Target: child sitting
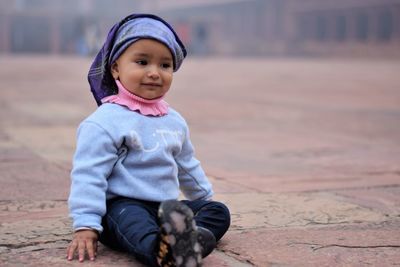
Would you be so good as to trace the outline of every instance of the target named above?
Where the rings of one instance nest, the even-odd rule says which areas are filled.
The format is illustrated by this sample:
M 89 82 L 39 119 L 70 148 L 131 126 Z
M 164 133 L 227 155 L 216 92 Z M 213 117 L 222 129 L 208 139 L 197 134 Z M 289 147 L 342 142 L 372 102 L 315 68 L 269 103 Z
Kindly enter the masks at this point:
M 113 26 L 102 48 L 96 57 L 89 71 L 88 77 L 92 92 L 99 108 L 81 123 L 78 129 L 76 150 L 73 162 L 71 190 L 69 200 L 70 215 L 73 219 L 74 235 L 67 252 L 67 260 L 72 260 L 77 251 L 79 261 L 84 261 L 86 253 L 91 261 L 95 259 L 98 240 L 109 247 L 130 253 L 140 261 L 150 266 L 201 266 L 202 258 L 210 254 L 230 226 L 230 212 L 224 204 L 211 200 L 213 193 L 212 187 L 194 153 L 187 124 L 181 115 L 165 102 L 164 97 L 170 88 L 173 78 L 173 72 L 177 71 L 186 55 L 185 47 L 171 26 L 161 18 L 148 14 L 132 14 Z M 181 190 L 187 200 L 177 201 Z

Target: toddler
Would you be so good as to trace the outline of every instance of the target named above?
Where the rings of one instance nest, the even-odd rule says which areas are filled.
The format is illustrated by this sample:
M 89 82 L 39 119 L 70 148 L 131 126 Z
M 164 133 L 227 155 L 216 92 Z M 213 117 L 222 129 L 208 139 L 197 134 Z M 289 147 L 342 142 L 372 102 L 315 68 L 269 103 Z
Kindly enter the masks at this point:
M 178 70 L 186 54 L 185 47 L 171 26 L 158 16 L 147 14 L 132 14 L 113 26 L 102 48 L 96 57 L 89 71 L 88 78 L 91 89 L 98 106 L 97 110 L 80 124 L 77 134 L 77 146 L 73 161 L 71 190 L 68 202 L 73 223 L 74 235 L 67 251 L 67 259 L 72 260 L 77 253 L 79 261 L 84 261 L 86 255 L 92 260 L 96 258 L 97 240 L 112 248 L 129 253 L 148 266 L 201 266 L 202 258 L 211 253 L 230 225 L 230 215 L 226 205 L 212 200 L 213 192 L 211 185 L 194 154 L 187 125 L 182 116 L 168 105 L 164 98 L 171 86 L 174 72 Z M 177 201 L 181 190 L 187 200 Z

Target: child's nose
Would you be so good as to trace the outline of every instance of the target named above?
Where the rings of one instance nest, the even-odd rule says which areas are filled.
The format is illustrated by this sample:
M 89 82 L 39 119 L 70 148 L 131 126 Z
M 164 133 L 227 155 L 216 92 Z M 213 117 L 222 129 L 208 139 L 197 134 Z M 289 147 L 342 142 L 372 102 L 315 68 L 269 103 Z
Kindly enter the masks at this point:
M 149 69 L 147 74 L 149 78 L 154 79 L 158 79 L 160 76 L 158 69 L 156 66 L 149 66 Z

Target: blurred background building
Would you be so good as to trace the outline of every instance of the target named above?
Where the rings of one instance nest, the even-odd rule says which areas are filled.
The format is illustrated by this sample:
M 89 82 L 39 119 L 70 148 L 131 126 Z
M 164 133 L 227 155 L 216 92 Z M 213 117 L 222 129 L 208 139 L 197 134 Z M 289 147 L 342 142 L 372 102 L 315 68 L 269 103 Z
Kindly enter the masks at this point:
M 197 55 L 276 56 L 370 56 L 400 57 L 400 0 L 221 0 L 217 1 L 203 0 L 171 0 L 167 1 L 129 0 L 0 0 L 0 53 L 41 53 L 90 55 L 97 51 L 111 26 L 120 19 L 131 12 L 146 12 L 158 14 L 171 22 L 179 33 L 191 54 Z

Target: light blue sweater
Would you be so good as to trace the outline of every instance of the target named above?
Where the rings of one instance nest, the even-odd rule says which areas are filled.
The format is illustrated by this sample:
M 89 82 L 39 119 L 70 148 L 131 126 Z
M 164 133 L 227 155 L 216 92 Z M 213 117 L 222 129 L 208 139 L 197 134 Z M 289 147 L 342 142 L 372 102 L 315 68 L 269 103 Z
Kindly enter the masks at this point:
M 194 156 L 194 151 L 189 136 L 189 131 L 185 121 L 178 112 L 169 107 L 169 114 L 160 117 L 144 116 L 117 104 L 106 103 L 100 106 L 95 112 L 82 122 L 78 129 L 77 140 L 77 146 L 73 162 L 71 191 L 68 202 L 74 229 L 87 227 L 102 231 L 101 220 L 106 211 L 106 200 L 119 196 L 159 202 L 169 199 L 177 199 L 181 189 L 186 198 L 191 200 L 211 198 L 213 194 L 212 187 L 198 161 Z

